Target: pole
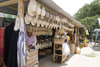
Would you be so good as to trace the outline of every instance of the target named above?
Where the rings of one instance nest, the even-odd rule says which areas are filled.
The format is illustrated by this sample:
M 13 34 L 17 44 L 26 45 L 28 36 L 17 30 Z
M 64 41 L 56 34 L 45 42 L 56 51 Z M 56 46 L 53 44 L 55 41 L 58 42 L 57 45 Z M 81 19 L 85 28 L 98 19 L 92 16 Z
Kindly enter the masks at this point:
M 24 18 L 24 0 L 18 0 L 18 12 L 19 20 L 20 24 L 19 22 L 19 28 L 21 24 L 20 25 L 21 21 L 21 18 Z
M 78 33 L 77 31 L 78 35 L 78 45 L 77 45 L 79 48 L 79 26 L 78 28 Z

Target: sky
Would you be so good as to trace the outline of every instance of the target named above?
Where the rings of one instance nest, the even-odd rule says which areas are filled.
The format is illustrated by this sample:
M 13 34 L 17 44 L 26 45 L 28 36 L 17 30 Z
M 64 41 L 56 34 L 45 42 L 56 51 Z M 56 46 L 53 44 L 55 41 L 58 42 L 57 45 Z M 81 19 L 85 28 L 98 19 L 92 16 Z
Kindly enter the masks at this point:
M 83 6 L 87 3 L 88 4 L 89 4 L 93 1 L 95 0 L 51 0 L 53 1 L 58 5 L 65 11 L 71 15 L 72 16 Z

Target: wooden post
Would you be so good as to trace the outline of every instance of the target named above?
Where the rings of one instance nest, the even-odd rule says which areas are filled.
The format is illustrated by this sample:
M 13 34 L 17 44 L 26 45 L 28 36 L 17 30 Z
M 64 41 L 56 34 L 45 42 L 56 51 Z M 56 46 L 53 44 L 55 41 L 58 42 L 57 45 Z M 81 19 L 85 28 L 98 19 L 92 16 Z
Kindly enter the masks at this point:
M 78 48 L 79 46 L 79 26 L 78 28 Z
M 19 25 L 20 27 L 21 19 L 22 18 L 24 18 L 24 0 L 18 0 L 18 14 L 20 22 Z

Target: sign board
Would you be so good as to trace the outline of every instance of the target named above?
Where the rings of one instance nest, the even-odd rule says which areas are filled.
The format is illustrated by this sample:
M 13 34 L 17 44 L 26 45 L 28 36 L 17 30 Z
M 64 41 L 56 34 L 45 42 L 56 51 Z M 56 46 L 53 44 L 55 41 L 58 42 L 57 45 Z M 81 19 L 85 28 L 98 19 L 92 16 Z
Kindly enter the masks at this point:
M 9 18 L 16 19 L 17 16 L 15 15 L 8 14 L 0 12 L 0 17 L 5 18 Z

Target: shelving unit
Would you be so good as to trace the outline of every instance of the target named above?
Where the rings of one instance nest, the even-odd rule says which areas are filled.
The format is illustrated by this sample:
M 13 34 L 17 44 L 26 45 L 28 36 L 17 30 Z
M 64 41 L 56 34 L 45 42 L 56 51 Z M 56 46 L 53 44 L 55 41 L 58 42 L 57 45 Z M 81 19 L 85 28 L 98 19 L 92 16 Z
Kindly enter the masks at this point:
M 65 39 L 54 39 L 54 45 L 53 58 L 53 62 L 57 61 L 56 60 L 55 57 L 57 56 L 61 56 L 62 58 L 61 64 L 62 62 L 63 64 L 63 60 L 64 62 L 66 58 L 67 60 L 67 56 L 65 55 L 62 54 L 64 53 L 60 54 L 56 54 L 56 50 L 61 50 L 62 52 L 62 49 L 56 49 L 55 45 L 56 46 L 57 45 L 61 45 L 62 47 L 63 42 L 64 44 Z

